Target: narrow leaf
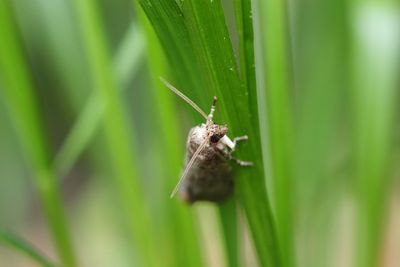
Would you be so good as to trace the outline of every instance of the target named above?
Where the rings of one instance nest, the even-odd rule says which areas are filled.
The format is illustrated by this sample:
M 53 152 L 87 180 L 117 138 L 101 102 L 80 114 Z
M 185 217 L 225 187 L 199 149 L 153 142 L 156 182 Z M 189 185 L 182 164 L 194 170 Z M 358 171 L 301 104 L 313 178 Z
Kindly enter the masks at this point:
M 17 29 L 12 18 L 12 12 L 8 5 L 7 1 L 0 1 L 0 34 L 4 43 L 0 46 L 0 78 L 3 85 L 3 93 L 9 109 L 11 119 L 14 124 L 27 161 L 28 161 L 33 171 L 34 177 L 34 182 L 50 227 L 54 243 L 61 262 L 65 265 L 72 267 L 76 266 L 76 262 L 67 228 L 56 178 L 50 165 L 48 149 L 45 136 L 42 130 L 42 123 L 36 101 L 34 85 L 26 62 L 24 56 Z

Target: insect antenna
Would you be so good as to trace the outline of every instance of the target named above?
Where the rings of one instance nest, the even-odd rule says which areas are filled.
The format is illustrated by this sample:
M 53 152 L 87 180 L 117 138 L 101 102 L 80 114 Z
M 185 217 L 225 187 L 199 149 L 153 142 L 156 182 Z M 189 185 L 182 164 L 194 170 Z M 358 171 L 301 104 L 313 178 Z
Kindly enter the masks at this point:
M 167 81 L 162 77 L 160 77 L 160 79 L 166 86 L 168 88 L 194 108 L 197 112 L 198 111 L 207 121 L 208 117 L 204 111 L 199 107 L 191 100 L 176 88 Z
M 214 113 L 215 111 L 217 98 L 218 97 L 214 96 L 211 108 L 210 113 L 207 117 L 207 122 L 212 122 Z
M 182 176 L 178 182 L 170 196 L 172 199 L 179 189 L 182 183 L 186 177 L 190 169 L 194 163 L 198 156 L 205 147 L 207 143 L 208 139 L 207 137 L 201 144 L 195 152 L 187 165 L 182 175 Z

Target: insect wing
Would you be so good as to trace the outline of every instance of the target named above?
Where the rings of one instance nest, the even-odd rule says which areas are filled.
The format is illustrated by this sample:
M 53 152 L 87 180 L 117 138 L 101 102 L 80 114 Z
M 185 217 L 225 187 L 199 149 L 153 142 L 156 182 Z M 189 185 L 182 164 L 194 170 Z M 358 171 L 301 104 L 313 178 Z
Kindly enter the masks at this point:
M 182 176 L 177 184 L 174 189 L 170 196 L 172 199 L 179 189 L 182 183 L 186 177 L 189 172 L 190 168 L 192 167 L 198 156 L 201 152 L 206 146 L 208 139 L 206 138 L 201 144 L 195 152 L 190 160 L 186 166 L 186 167 L 182 175 Z

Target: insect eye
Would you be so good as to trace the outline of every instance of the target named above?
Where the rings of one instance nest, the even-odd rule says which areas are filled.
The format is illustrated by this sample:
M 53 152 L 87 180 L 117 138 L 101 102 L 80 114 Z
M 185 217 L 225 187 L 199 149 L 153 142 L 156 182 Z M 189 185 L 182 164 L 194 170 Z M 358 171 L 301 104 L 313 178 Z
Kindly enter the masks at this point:
M 221 136 L 217 134 L 213 134 L 210 138 L 210 141 L 213 143 L 217 143 L 221 138 Z

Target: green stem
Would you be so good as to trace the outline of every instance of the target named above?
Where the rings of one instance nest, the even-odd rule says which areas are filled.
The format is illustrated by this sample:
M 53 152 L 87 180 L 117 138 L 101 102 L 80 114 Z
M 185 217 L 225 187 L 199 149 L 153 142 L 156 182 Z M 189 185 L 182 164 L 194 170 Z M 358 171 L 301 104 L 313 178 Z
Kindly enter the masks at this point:
M 9 6 L 5 1 L 0 1 L 0 29 L 2 38 L 4 43 L 0 46 L 0 77 L 3 84 L 5 101 L 10 111 L 10 115 L 20 139 L 24 153 L 32 168 L 35 177 L 34 182 L 40 198 L 48 223 L 50 227 L 58 255 L 65 266 L 72 267 L 76 266 L 76 262 L 70 240 L 64 215 L 56 177 L 51 167 L 45 135 L 42 131 L 42 125 L 34 93 L 35 89 L 26 63 L 24 59 L 23 51 L 11 13 Z
M 91 0 L 85 1 L 75 0 L 75 7 L 78 17 L 82 35 L 84 39 L 84 44 L 90 66 L 90 70 L 94 88 L 97 96 L 106 108 L 103 123 L 107 143 L 110 154 L 109 156 L 115 172 L 114 180 L 119 193 L 120 201 L 122 208 L 122 212 L 125 216 L 129 234 L 130 240 L 135 241 L 136 249 L 142 257 L 140 260 L 144 266 L 160 266 L 155 263 L 159 260 L 156 254 L 157 250 L 153 241 L 152 233 L 149 230 L 151 222 L 150 215 L 146 209 L 144 193 L 138 179 L 138 173 L 136 165 L 137 160 L 131 148 L 133 138 L 127 127 L 128 123 L 124 115 L 122 102 L 118 93 L 119 92 L 108 55 L 104 34 L 101 30 L 102 28 L 95 1 Z
M 289 58 L 286 56 L 289 55 L 288 28 L 286 13 L 286 0 L 269 0 L 263 1 L 259 0 L 254 9 L 258 12 L 254 14 L 259 32 L 257 32 L 259 49 L 256 58 L 260 59 L 257 66 L 260 84 L 258 88 L 258 94 L 260 114 L 263 136 L 268 140 L 268 144 L 263 144 L 264 158 L 269 158 L 270 162 L 265 168 L 271 169 L 274 192 L 275 211 L 277 219 L 277 225 L 278 235 L 282 251 L 282 266 L 293 266 L 293 248 L 292 209 L 291 196 L 293 195 L 292 184 L 292 148 L 293 144 L 292 135 L 292 117 L 291 102 L 289 94 L 290 84 L 290 79 Z
M 86 147 L 97 131 L 99 127 L 106 108 L 102 100 L 97 97 L 96 91 L 89 99 L 80 114 L 58 152 L 54 160 L 54 168 L 59 175 L 63 176 L 69 171 Z M 136 25 L 132 23 L 115 56 L 114 55 L 113 68 L 114 72 L 117 79 L 121 85 L 119 88 L 123 89 L 130 79 L 138 70 L 139 63 L 143 55 L 145 44 L 144 39 Z
M 351 6 L 352 16 L 352 64 L 353 76 L 352 83 L 354 151 L 354 158 L 356 167 L 358 208 L 356 250 L 356 266 L 371 267 L 380 265 L 378 257 L 380 253 L 379 246 L 382 242 L 383 226 L 385 215 L 385 204 L 387 200 L 388 185 L 391 178 L 388 169 L 391 158 L 390 154 L 393 143 L 394 122 L 396 109 L 396 99 L 398 99 L 398 80 L 399 66 L 398 61 L 399 55 L 400 37 L 398 32 L 399 14 L 400 7 L 396 2 L 388 1 L 354 1 Z M 366 27 L 370 31 L 365 31 Z

